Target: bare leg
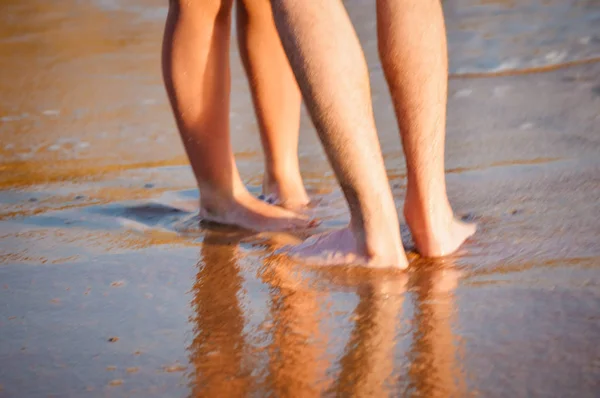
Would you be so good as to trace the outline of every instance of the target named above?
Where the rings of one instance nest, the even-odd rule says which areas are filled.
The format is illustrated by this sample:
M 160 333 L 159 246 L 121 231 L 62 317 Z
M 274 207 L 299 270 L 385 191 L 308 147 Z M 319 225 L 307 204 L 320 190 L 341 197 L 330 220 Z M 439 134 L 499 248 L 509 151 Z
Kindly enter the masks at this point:
M 275 21 L 285 49 L 298 81 L 312 118 L 349 206 L 352 220 L 347 228 L 313 238 L 291 251 L 311 262 L 327 264 L 360 263 L 371 266 L 390 267 L 406 267 L 407 261 L 401 242 L 397 215 L 384 166 L 373 117 L 367 66 L 354 30 L 341 1 L 337 0 L 318 2 L 314 1 L 272 0 Z
M 413 236 L 417 249 L 423 256 L 430 257 L 447 255 L 457 250 L 464 240 L 475 232 L 475 225 L 463 223 L 455 219 L 446 192 L 444 162 L 447 86 L 447 52 L 445 30 L 440 0 L 377 0 L 379 53 L 394 103 L 408 168 L 407 195 L 404 208 L 404 214 Z
M 269 0 L 238 0 L 237 9 L 237 30 L 239 47 L 242 60 L 248 78 L 260 130 L 265 159 L 265 171 L 263 183 L 263 194 L 270 198 L 283 207 L 296 208 L 308 204 L 309 200 L 302 181 L 298 159 L 298 140 L 300 119 L 301 95 L 282 46 L 274 23 Z
M 183 143 L 191 163 L 201 194 L 201 217 L 207 220 L 259 230 L 284 229 L 307 226 L 308 221 L 296 214 L 274 206 L 270 206 L 249 194 L 240 178 L 233 155 L 229 135 L 229 92 L 230 88 L 229 49 L 232 0 L 207 0 L 194 2 L 171 0 L 165 31 L 163 46 L 163 71 L 165 83 Z

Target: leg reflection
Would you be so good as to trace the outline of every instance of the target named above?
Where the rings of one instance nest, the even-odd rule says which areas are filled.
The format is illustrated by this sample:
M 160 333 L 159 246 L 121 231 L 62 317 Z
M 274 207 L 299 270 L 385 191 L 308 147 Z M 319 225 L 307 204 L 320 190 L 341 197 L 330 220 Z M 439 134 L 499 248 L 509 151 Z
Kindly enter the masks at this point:
M 237 243 L 240 239 L 235 236 L 212 233 L 208 233 L 203 242 L 195 283 L 192 288 L 193 297 L 191 304 L 193 311 L 191 321 L 193 325 L 194 337 L 191 344 L 188 348 L 192 370 L 189 376 L 191 397 L 232 397 L 245 396 L 250 390 L 250 370 L 244 367 L 243 359 L 246 345 L 243 329 L 245 321 L 240 302 L 243 281 L 237 263 Z
M 346 352 L 340 361 L 342 370 L 334 388 L 335 396 L 403 396 L 446 397 L 461 396 L 464 390 L 461 383 L 462 374 L 456 364 L 456 343 L 452 332 L 451 321 L 454 311 L 453 294 L 459 275 L 458 271 L 448 265 L 441 267 L 430 261 L 417 266 L 414 271 L 394 279 L 390 276 L 372 281 L 359 292 L 360 301 L 354 312 L 355 326 L 348 343 Z M 408 356 L 395 354 L 401 345 L 399 339 L 399 321 L 405 293 L 414 300 L 414 318 L 400 321 L 413 329 L 413 340 Z M 408 376 L 401 373 L 402 364 L 394 361 L 408 361 Z
M 387 275 L 385 280 L 373 281 L 359 291 L 360 301 L 354 312 L 355 326 L 347 346 L 346 352 L 341 359 L 341 372 L 335 387 L 335 396 L 380 397 L 390 395 L 392 383 L 391 377 L 394 370 L 394 351 L 396 344 L 396 328 L 402 307 L 407 278 L 405 274 L 392 276 Z
M 274 397 L 316 397 L 321 396 L 326 384 L 327 360 L 325 356 L 326 338 L 320 332 L 320 322 L 324 314 L 319 305 L 317 292 L 306 284 L 299 275 L 295 275 L 291 270 L 281 263 L 269 262 L 262 277 L 272 288 L 270 316 L 271 320 L 272 342 L 268 349 L 269 353 L 269 372 L 268 381 L 269 387 Z
M 407 391 L 410 395 L 428 397 L 447 397 L 464 396 L 462 373 L 456 362 L 457 351 L 456 347 L 457 343 L 452 331 L 452 320 L 455 313 L 453 293 L 456 287 L 460 274 L 455 268 L 438 264 L 428 263 L 418 267 L 410 278 L 409 287 L 414 293 L 414 323 L 413 342 L 409 355 L 410 364 Z

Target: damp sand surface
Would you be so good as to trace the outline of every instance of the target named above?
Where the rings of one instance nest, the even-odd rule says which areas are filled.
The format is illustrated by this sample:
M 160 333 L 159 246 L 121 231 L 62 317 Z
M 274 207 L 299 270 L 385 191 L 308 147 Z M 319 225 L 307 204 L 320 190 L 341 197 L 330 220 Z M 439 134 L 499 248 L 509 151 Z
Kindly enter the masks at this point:
M 275 248 L 303 236 L 252 233 L 211 226 L 198 226 L 194 211 L 199 197 L 172 119 L 160 77 L 159 51 L 167 3 L 158 0 L 28 1 L 5 0 L 0 8 L 0 238 L 0 397 L 150 397 L 252 396 L 595 397 L 600 389 L 600 101 L 600 4 L 593 1 L 559 0 L 446 0 L 445 5 L 450 51 L 450 78 L 447 135 L 447 179 L 451 202 L 458 213 L 477 221 L 481 227 L 457 257 L 425 262 L 412 252 L 409 232 L 402 230 L 412 263 L 408 272 L 302 268 L 273 253 Z M 377 55 L 373 2 L 353 0 L 345 2 L 363 45 L 371 73 L 374 108 L 390 181 L 399 208 L 405 192 L 405 168 L 394 116 Z M 322 231 L 347 223 L 345 204 L 308 118 L 303 114 L 300 151 L 303 176 L 309 192 L 319 205 L 311 211 L 323 220 Z M 263 160 L 247 86 L 233 43 L 231 128 L 239 169 L 252 192 L 259 194 Z

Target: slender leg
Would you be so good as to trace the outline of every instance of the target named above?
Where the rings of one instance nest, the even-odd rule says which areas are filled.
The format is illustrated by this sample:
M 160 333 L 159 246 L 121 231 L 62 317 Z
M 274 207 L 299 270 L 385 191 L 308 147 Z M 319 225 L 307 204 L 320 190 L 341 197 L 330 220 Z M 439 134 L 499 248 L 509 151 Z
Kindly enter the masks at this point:
M 206 220 L 258 230 L 281 229 L 304 227 L 309 223 L 306 219 L 284 209 L 268 205 L 249 194 L 240 178 L 233 156 L 229 134 L 229 97 L 230 85 L 229 50 L 232 0 L 211 0 L 195 1 L 171 0 L 163 42 L 163 72 L 165 83 L 180 134 L 192 166 L 201 194 L 201 216 Z
M 352 220 L 347 228 L 316 237 L 293 249 L 292 253 L 304 258 L 313 263 L 329 264 L 358 263 L 369 266 L 406 268 L 407 262 L 401 242 L 397 215 L 384 166 L 373 117 L 367 66 L 357 38 L 342 2 L 338 0 L 316 1 L 272 0 L 274 17 L 285 50 L 295 73 L 310 113 L 331 164 L 349 205 Z
M 250 85 L 255 110 L 258 121 L 265 158 L 265 171 L 263 185 L 263 194 L 281 206 L 291 208 L 301 207 L 308 204 L 309 200 L 302 181 L 298 159 L 298 142 L 300 119 L 301 95 L 280 40 L 274 23 L 269 0 L 237 0 L 237 30 L 239 47 L 242 60 Z
M 448 61 L 444 21 L 440 0 L 377 0 L 377 9 L 379 53 L 394 103 L 408 169 L 407 194 L 404 209 L 404 214 L 412 233 L 415 244 L 421 255 L 428 257 L 442 256 L 454 252 L 475 230 L 475 225 L 463 223 L 455 219 L 446 193 L 444 162 Z
M 192 329 L 191 342 L 188 348 L 190 367 L 188 378 L 191 397 L 235 397 L 248 396 L 252 390 L 253 377 L 245 368 L 244 363 L 248 360 L 247 353 L 249 344 L 246 340 L 244 329 L 247 315 L 242 301 L 244 281 L 238 262 L 239 256 L 239 239 L 235 236 L 222 236 L 209 232 L 205 237 L 201 250 L 201 258 L 197 266 L 198 270 L 191 291 L 191 301 L 192 313 L 190 318 Z

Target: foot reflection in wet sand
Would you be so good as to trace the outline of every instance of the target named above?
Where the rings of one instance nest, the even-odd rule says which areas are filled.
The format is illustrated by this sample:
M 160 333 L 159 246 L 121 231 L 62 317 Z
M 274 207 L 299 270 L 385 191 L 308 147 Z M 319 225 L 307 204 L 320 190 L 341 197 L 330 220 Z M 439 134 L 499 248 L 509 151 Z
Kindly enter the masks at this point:
M 399 396 L 448 397 L 460 396 L 460 373 L 456 370 L 455 343 L 451 327 L 451 318 L 454 313 L 452 292 L 456 287 L 459 274 L 451 265 L 423 261 L 407 273 L 382 275 L 372 278 L 367 285 L 357 289 L 360 301 L 354 312 L 355 324 L 346 351 L 340 361 L 341 371 L 334 389 L 336 396 Z M 400 338 L 412 339 L 408 355 L 397 355 Z M 410 299 L 413 310 L 413 319 L 402 314 L 405 296 Z M 400 334 L 401 326 L 408 324 L 412 330 L 405 337 Z M 399 369 L 409 368 L 407 374 Z
M 191 397 L 211 396 L 220 397 L 264 396 L 287 397 L 348 396 L 403 396 L 448 397 L 465 395 L 464 378 L 456 359 L 456 340 L 452 332 L 452 317 L 455 312 L 453 293 L 460 274 L 449 264 L 423 262 L 407 272 L 346 272 L 341 278 L 327 271 L 312 272 L 300 267 L 293 267 L 277 256 L 270 257 L 258 271 L 258 276 L 268 287 L 267 311 L 260 326 L 250 327 L 249 315 L 240 298 L 255 300 L 252 293 L 242 291 L 243 278 L 240 273 L 238 245 L 243 236 L 210 233 L 205 237 L 197 279 L 193 287 L 193 311 L 194 338 L 189 348 L 191 367 L 189 378 Z M 350 300 L 356 295 L 359 301 L 352 313 L 335 311 L 327 305 L 333 291 L 340 293 L 340 285 L 343 293 L 335 295 Z M 334 338 L 349 335 L 343 349 L 331 353 Z M 335 317 L 339 329 L 324 328 Z M 258 340 L 267 343 L 255 345 Z
M 323 360 L 324 356 L 320 350 L 319 321 L 321 316 L 315 293 L 307 288 L 302 288 L 300 280 L 276 267 L 261 271 L 263 278 L 270 284 L 269 311 L 259 333 L 267 333 L 266 339 L 271 342 L 266 348 L 268 359 L 267 369 L 261 369 L 262 363 L 258 358 L 251 340 L 244 332 L 245 314 L 240 302 L 243 281 L 238 263 L 238 244 L 244 236 L 240 235 L 208 233 L 204 240 L 196 282 L 193 286 L 193 316 L 194 338 L 189 348 L 192 370 L 190 376 L 190 397 L 241 397 L 255 394 L 280 397 L 320 397 L 327 367 Z
M 408 375 L 409 382 L 405 394 L 413 396 L 426 397 L 461 397 L 466 396 L 464 375 L 457 359 L 457 340 L 453 334 L 452 327 L 452 321 L 456 311 L 454 307 L 454 293 L 461 273 L 445 259 L 445 264 L 432 262 L 419 264 L 419 269 L 411 275 L 409 282 L 409 289 L 415 292 L 411 295 L 414 300 L 414 327 L 410 352 L 407 357 L 410 362 Z
M 271 321 L 272 343 L 269 347 L 269 368 L 268 385 L 275 397 L 320 397 L 327 386 L 326 373 L 329 364 L 326 357 L 326 336 L 321 333 L 321 322 L 323 318 L 329 315 L 319 304 L 319 294 L 308 286 L 306 279 L 293 272 L 281 262 L 274 262 L 267 261 L 265 269 L 262 273 L 262 279 L 271 285 L 270 312 Z
M 373 280 L 358 289 L 360 300 L 352 317 L 355 321 L 354 328 L 349 341 L 346 346 L 346 351 L 340 361 L 341 371 L 334 388 L 336 396 L 376 397 L 380 397 L 389 395 L 391 379 L 394 369 L 394 351 L 396 343 L 396 327 L 398 323 L 398 315 L 401 311 L 405 292 L 407 277 L 405 272 L 392 275 L 385 275 L 383 280 Z
M 251 367 L 245 366 L 244 359 L 246 344 L 244 332 L 245 316 L 239 300 L 243 280 L 237 264 L 239 236 L 216 233 L 207 233 L 202 246 L 198 272 L 192 290 L 193 298 L 191 304 L 194 311 L 191 320 L 194 331 L 194 336 L 189 348 L 191 369 L 189 376 L 190 397 L 241 397 L 251 392 Z

